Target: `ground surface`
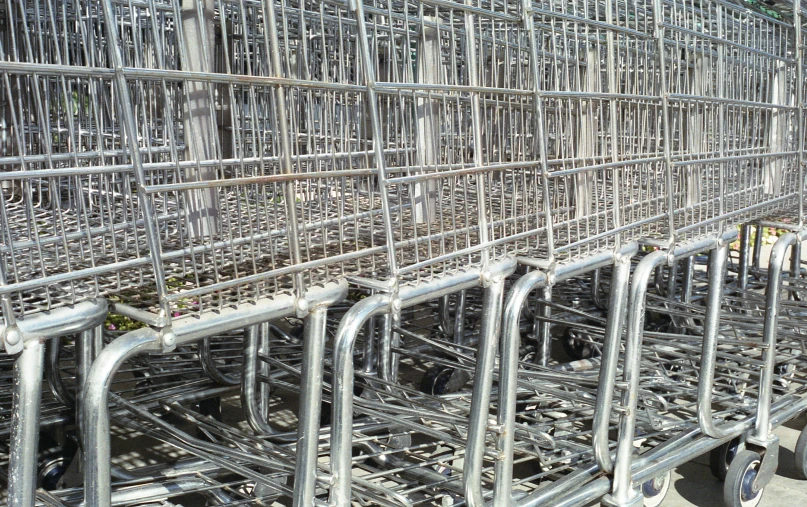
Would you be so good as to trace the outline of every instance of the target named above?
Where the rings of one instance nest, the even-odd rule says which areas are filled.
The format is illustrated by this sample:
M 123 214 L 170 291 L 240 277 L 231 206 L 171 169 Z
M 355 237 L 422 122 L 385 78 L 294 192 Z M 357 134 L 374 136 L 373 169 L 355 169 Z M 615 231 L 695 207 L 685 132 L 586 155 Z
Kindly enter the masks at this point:
M 807 418 L 803 415 L 776 431 L 781 443 L 778 473 L 765 490 L 759 507 L 807 507 L 807 481 L 799 480 L 796 476 L 793 463 L 793 452 L 800 432 L 807 422 Z M 674 482 L 662 507 L 683 507 L 687 506 L 708 507 L 718 507 L 723 505 L 722 494 L 722 484 L 713 477 L 709 468 L 708 455 L 679 467 L 673 474 Z

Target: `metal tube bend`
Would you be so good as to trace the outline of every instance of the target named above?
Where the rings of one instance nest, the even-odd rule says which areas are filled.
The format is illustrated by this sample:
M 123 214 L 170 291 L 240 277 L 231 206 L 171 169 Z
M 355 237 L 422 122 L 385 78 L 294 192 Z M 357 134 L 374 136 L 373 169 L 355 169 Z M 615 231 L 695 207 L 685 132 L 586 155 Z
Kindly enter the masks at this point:
M 151 328 L 143 328 L 126 334 L 109 344 L 97 357 L 91 368 L 80 398 L 81 416 L 79 423 L 83 427 L 84 453 L 85 507 L 107 507 L 111 506 L 110 452 L 110 424 L 108 398 L 112 379 L 124 361 L 133 356 L 143 352 L 161 350 L 159 334 Z

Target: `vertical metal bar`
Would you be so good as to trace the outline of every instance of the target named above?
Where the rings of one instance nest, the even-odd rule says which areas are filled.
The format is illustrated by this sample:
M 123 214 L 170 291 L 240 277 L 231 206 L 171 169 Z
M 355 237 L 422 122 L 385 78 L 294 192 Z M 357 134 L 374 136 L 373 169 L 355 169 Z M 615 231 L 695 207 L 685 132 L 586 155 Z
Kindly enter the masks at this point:
M 303 359 L 301 370 L 299 416 L 295 472 L 295 484 L 293 502 L 294 507 L 305 507 L 313 505 L 316 486 L 321 405 L 322 401 L 323 378 L 327 315 L 327 307 L 317 307 L 306 316 L 303 340 Z
M 218 130 L 211 115 L 212 107 L 208 82 L 185 80 L 184 85 L 187 99 L 184 103 L 183 120 L 187 159 L 195 162 L 197 166 L 186 169 L 185 178 L 189 181 L 203 181 L 216 179 L 216 167 L 202 166 L 199 162 L 215 158 L 215 144 L 208 139 Z M 182 30 L 185 46 L 183 66 L 185 70 L 196 72 L 212 72 L 213 66 L 215 35 L 213 21 L 215 0 L 183 0 L 181 6 Z M 193 190 L 188 199 L 188 222 L 192 237 L 202 237 L 218 234 L 220 230 L 220 214 L 217 188 Z
M 551 262 L 554 258 L 554 238 L 552 210 L 549 179 L 548 151 L 547 144 L 544 106 L 540 88 L 540 84 L 543 78 L 543 71 L 539 67 L 539 50 L 542 50 L 536 33 L 531 0 L 522 0 L 521 7 L 524 27 L 529 35 L 530 53 L 530 65 L 532 74 L 533 96 L 533 125 L 535 132 L 533 139 L 536 146 L 534 147 L 540 158 L 542 198 L 544 208 L 543 213 L 546 224 L 546 237 L 547 259 Z
M 84 491 L 85 496 L 84 505 L 88 507 L 109 507 L 111 503 L 111 485 L 110 468 L 111 464 L 110 423 L 108 397 L 112 380 L 115 374 L 125 360 L 139 353 L 160 348 L 158 335 L 151 328 L 144 328 L 126 334 L 114 341 L 101 352 L 94 362 L 86 381 L 80 404 L 83 425 Z
M 804 209 L 804 190 L 805 182 L 804 175 L 805 153 L 805 138 L 804 113 L 805 109 L 804 98 L 804 65 L 805 65 L 803 52 L 802 27 L 802 5 L 800 0 L 794 3 L 793 16 L 795 31 L 795 43 L 794 54 L 796 61 L 796 90 L 797 124 L 795 131 L 798 148 L 798 173 L 799 177 L 798 182 L 799 187 L 798 190 L 798 225 L 800 229 L 805 225 Z
M 693 110 L 688 110 L 687 146 L 689 153 L 694 154 L 702 153 L 707 150 L 704 145 L 707 141 L 708 137 L 704 131 L 704 105 L 699 103 Z M 703 54 L 697 52 L 694 56 L 694 64 L 691 70 L 691 76 L 690 93 L 694 96 L 702 96 L 706 94 L 706 88 L 709 81 L 709 73 L 713 71 Z M 686 169 L 686 206 L 690 208 L 702 202 L 702 194 L 703 172 L 699 164 L 694 164 Z
M 610 301 L 608 309 L 600 368 L 596 403 L 592 429 L 594 454 L 598 465 L 605 473 L 613 472 L 614 466 L 609 443 L 609 434 L 614 392 L 614 383 L 616 378 L 622 331 L 627 308 L 628 294 L 628 289 L 630 278 L 631 256 L 620 254 L 616 259 L 612 273 Z
M 758 224 L 756 226 L 755 242 L 754 243 L 753 250 L 752 265 L 757 272 L 760 268 L 763 235 L 764 227 Z
M 633 488 L 631 470 L 634 447 L 634 441 L 639 382 L 641 371 L 641 352 L 645 317 L 646 299 L 648 284 L 655 268 L 667 262 L 667 253 L 660 250 L 652 253 L 643 258 L 634 271 L 630 288 L 627 318 L 627 330 L 625 346 L 623 380 L 625 387 L 621 397 L 622 411 L 620 415 L 618 444 L 613 476 L 613 493 L 603 501 L 609 505 L 632 505 L 641 502 L 642 494 Z
M 166 278 L 161 260 L 161 247 L 153 203 L 145 189 L 148 184 L 139 149 L 137 126 L 132 109 L 132 100 L 127 81 L 123 69 L 123 62 L 117 26 L 115 19 L 115 9 L 112 4 L 112 0 L 102 0 L 104 22 L 107 38 L 106 44 L 115 75 L 115 84 L 118 89 L 117 100 L 123 119 L 122 126 L 126 133 L 126 140 L 134 169 L 134 174 L 141 206 L 144 216 L 144 225 L 154 272 L 154 282 L 159 296 L 161 309 L 165 316 L 170 318 L 170 305 L 162 299 L 167 292 Z
M 362 361 L 362 369 L 365 373 L 369 374 L 377 372 L 376 336 L 376 318 L 370 318 L 365 326 L 364 341 L 364 347 Z
M 515 423 L 517 399 L 519 351 L 521 339 L 520 315 L 531 291 L 547 284 L 547 277 L 542 271 L 534 270 L 521 277 L 515 282 L 508 295 L 504 311 L 499 382 L 499 410 L 497 416 L 497 422 L 500 428 L 497 441 L 497 450 L 500 457 L 495 463 L 494 505 L 509 505 L 512 495 L 513 458 L 515 433 Z
M 19 357 L 15 360 L 13 372 L 13 391 L 11 433 L 8 479 L 8 507 L 33 507 L 36 502 L 39 430 L 39 422 L 45 347 L 41 340 L 33 340 L 26 343 Z
M 593 159 L 597 153 L 597 139 L 600 134 L 595 116 L 594 105 L 594 99 L 582 99 L 580 104 L 579 133 L 577 145 L 577 157 L 588 161 Z M 584 220 L 590 218 L 594 210 L 594 203 L 592 203 L 592 195 L 595 191 L 596 175 L 590 170 L 579 172 L 574 177 L 574 195 L 575 219 Z M 586 65 L 582 92 L 597 93 L 602 92 L 601 73 L 599 50 L 597 44 L 591 44 L 586 51 Z M 613 104 L 613 100 L 609 100 L 609 104 Z M 620 207 L 615 204 L 614 209 Z M 609 77 L 612 70 L 609 68 Z
M 254 325 L 244 329 L 244 347 L 243 354 L 244 360 L 242 378 L 241 400 L 247 422 L 255 432 L 266 435 L 272 435 L 278 432 L 268 423 L 269 409 L 269 398 L 268 385 L 258 377 L 265 377 L 268 373 L 268 365 L 260 357 L 268 352 L 267 342 L 269 329 L 263 330 L 261 325 Z
M 389 296 L 375 295 L 367 298 L 351 307 L 342 319 L 333 341 L 333 369 L 332 410 L 330 464 L 331 468 L 331 485 L 329 498 L 330 504 L 341 507 L 350 505 L 351 493 L 351 473 L 352 467 L 351 458 L 352 444 L 353 398 L 354 376 L 353 353 L 357 336 L 366 319 L 389 306 Z
M 373 138 L 373 146 L 376 165 L 376 175 L 381 189 L 379 197 L 380 197 L 388 249 L 388 266 L 391 278 L 397 286 L 398 264 L 395 248 L 395 237 L 387 184 L 386 164 L 383 152 L 384 148 L 382 128 L 377 98 L 375 72 L 372 60 L 372 53 L 369 47 L 367 29 L 363 4 L 361 0 L 348 0 L 349 8 L 354 14 L 357 24 L 362 67 L 366 83 L 366 96 L 370 115 Z
M 763 364 L 760 375 L 760 382 L 757 406 L 757 417 L 755 423 L 754 437 L 759 441 L 764 442 L 768 440 L 771 432 L 770 421 L 770 409 L 772 398 L 773 379 L 776 366 L 776 341 L 780 308 L 783 268 L 788 249 L 796 242 L 801 240 L 796 234 L 788 233 L 779 238 L 771 251 L 768 272 L 768 279 L 766 289 L 765 315 L 763 325 Z
M 466 291 L 462 290 L 456 295 L 455 319 L 453 325 L 453 335 L 454 343 L 459 344 L 463 344 L 465 339 L 464 337 L 465 333 L 465 322 L 466 312 L 465 308 L 466 302 Z
M 791 249 L 790 266 L 790 276 L 794 278 L 799 278 L 801 271 L 801 244 L 797 242 L 793 244 Z
M 681 288 L 681 302 L 686 305 L 692 304 L 694 285 L 695 261 L 695 256 L 688 256 L 683 261 L 682 279 Z M 689 317 L 684 317 L 682 326 L 694 326 L 694 321 Z M 672 294 L 671 299 L 674 298 L 674 294 Z
M 771 116 L 768 131 L 768 145 L 770 154 L 784 153 L 787 134 L 787 124 L 786 117 L 791 113 L 774 107 L 771 111 Z M 775 156 L 766 158 L 765 169 L 763 175 L 763 187 L 766 194 L 776 197 L 781 195 L 783 183 L 783 159 Z M 780 62 L 773 75 L 771 103 L 775 105 L 787 105 L 788 99 L 786 87 L 788 79 L 787 68 L 785 62 Z
M 595 306 L 600 309 L 605 309 L 606 307 L 602 300 L 600 293 L 601 277 L 602 279 L 600 268 L 593 270 L 591 277 L 590 296 Z
M 481 480 L 484 456 L 494 368 L 500 330 L 504 288 L 504 278 L 493 280 L 485 290 L 483 298 L 481 322 L 470 414 L 463 475 L 463 482 L 466 504 L 472 507 L 481 507 L 485 505 L 481 487 Z
M 616 56 L 616 46 L 613 29 L 606 29 L 607 67 L 608 94 L 618 94 L 616 72 L 619 66 Z M 608 99 L 609 105 L 609 126 L 611 141 L 611 158 L 613 163 L 619 162 L 620 158 L 618 135 L 621 131 L 618 127 L 617 99 L 613 96 Z M 615 168 L 612 173 L 612 180 L 613 204 L 612 211 L 614 219 L 614 228 L 621 228 L 621 219 L 622 203 L 621 199 L 620 168 Z M 606 22 L 610 25 L 614 25 L 614 12 L 615 4 L 614 0 L 605 0 Z M 621 247 L 622 232 L 616 236 L 617 243 L 616 248 Z
M 551 307 L 548 303 L 552 301 L 552 286 L 543 287 L 541 297 L 547 304 L 539 304 L 538 311 L 539 321 L 537 327 L 537 348 L 535 356 L 535 363 L 546 367 L 551 357 L 552 347 L 551 324 L 549 320 L 551 316 Z
M 739 289 L 744 290 L 747 288 L 749 272 L 750 252 L 750 246 L 751 226 L 748 224 L 744 224 L 741 229 L 739 255 L 738 278 L 737 284 Z
M 721 300 L 725 278 L 725 269 L 727 262 L 729 245 L 725 244 L 710 252 L 709 257 L 709 268 L 708 272 L 709 282 L 707 293 L 706 309 L 703 324 L 703 336 L 701 360 L 698 383 L 698 418 L 700 427 L 704 434 L 716 438 L 721 438 L 729 434 L 725 428 L 719 428 L 715 427 L 712 415 L 712 394 L 715 372 L 720 320 Z
M 663 23 L 664 4 L 663 0 L 653 0 L 653 12 L 655 24 L 659 69 L 659 81 L 662 104 L 662 123 L 664 134 L 663 146 L 665 170 L 667 206 L 667 225 L 670 238 L 674 241 L 676 237 L 674 214 L 674 171 L 672 159 L 672 148 L 671 144 L 673 137 L 671 130 L 669 96 L 669 89 L 667 81 L 664 28 Z
M 392 348 L 400 346 L 400 335 L 393 330 L 394 322 L 400 322 L 400 316 L 388 313 L 381 316 L 382 326 L 382 331 L 381 339 L 379 343 L 379 375 L 381 379 L 389 383 L 393 383 L 397 379 L 398 373 L 398 368 L 400 357 L 398 353 L 392 352 Z M 388 390 L 393 389 L 389 384 L 385 384 Z
M 717 90 L 718 98 L 729 98 L 725 88 L 725 82 L 726 74 L 725 69 L 729 68 L 726 62 L 726 49 L 724 43 L 718 43 L 717 51 L 718 55 L 717 74 Z M 718 151 L 721 158 L 725 157 L 727 140 L 726 129 L 727 123 L 726 102 L 721 100 L 718 104 L 719 121 L 718 122 Z M 720 162 L 718 193 L 718 217 L 724 217 L 725 213 L 725 200 L 722 195 L 728 191 L 725 183 L 727 162 Z M 718 28 L 717 32 L 718 38 L 722 41 L 724 37 L 724 22 L 723 5 L 717 2 L 717 24 Z M 726 220 L 721 218 L 718 232 L 722 232 L 722 225 Z M 694 182 L 697 186 L 700 183 Z
M 274 90 L 278 126 L 280 133 L 282 156 L 281 173 L 286 174 L 294 174 L 294 167 L 292 160 L 292 144 L 289 129 L 289 122 L 286 111 L 286 105 L 285 86 L 277 85 Z M 302 261 L 302 256 L 300 248 L 300 238 L 296 205 L 295 181 L 287 181 L 283 183 L 284 199 L 286 209 L 290 260 L 293 265 L 299 265 Z M 282 77 L 281 55 L 279 38 L 277 29 L 278 25 L 274 0 L 264 0 L 263 4 L 267 17 L 269 43 L 272 59 L 272 72 L 275 77 Z M 294 274 L 296 296 L 302 298 L 305 293 L 305 287 L 303 273 L 299 272 Z M 300 16 L 305 16 L 301 11 Z
M 439 113 L 439 101 L 429 98 L 418 97 L 416 103 L 416 118 L 417 122 L 416 141 L 418 161 L 422 170 L 429 167 L 434 167 L 438 162 L 437 148 L 439 144 L 440 128 L 434 123 Z M 441 59 L 439 34 L 437 27 L 431 24 L 437 21 L 434 17 L 424 16 L 417 55 L 417 75 L 419 83 L 428 84 L 440 84 L 439 72 Z M 414 211 L 416 223 L 426 223 L 434 219 L 436 215 L 437 181 L 430 178 L 414 184 Z
M 475 16 L 471 10 L 464 10 L 464 24 L 466 40 L 466 61 L 468 76 L 468 83 L 470 87 L 475 88 L 479 86 L 478 53 L 475 21 Z M 473 157 L 473 162 L 476 167 L 482 167 L 484 163 L 483 153 L 484 149 L 482 138 L 483 120 L 481 113 L 479 91 L 470 91 L 471 99 L 472 127 L 474 148 Z M 487 245 L 490 240 L 490 234 L 488 223 L 486 176 L 485 172 L 480 172 L 475 175 L 477 186 L 477 206 L 479 233 L 479 242 L 483 245 Z M 482 248 L 481 253 L 483 270 L 487 268 L 489 261 L 490 253 L 488 248 Z M 473 6 L 472 0 L 465 0 L 465 5 Z
M 76 349 L 75 353 L 76 357 L 76 392 L 79 393 L 83 390 L 87 376 L 91 367 L 93 361 L 99 351 L 96 347 L 97 337 L 103 334 L 103 328 L 100 326 L 86 330 L 80 333 L 76 342 Z

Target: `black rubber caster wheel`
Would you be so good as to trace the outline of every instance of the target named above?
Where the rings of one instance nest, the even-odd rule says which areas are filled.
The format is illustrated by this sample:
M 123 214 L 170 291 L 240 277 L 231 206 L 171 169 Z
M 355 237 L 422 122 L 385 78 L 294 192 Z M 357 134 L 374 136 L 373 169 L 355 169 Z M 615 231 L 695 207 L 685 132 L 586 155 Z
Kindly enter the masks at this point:
M 738 437 L 712 450 L 710 454 L 710 466 L 712 474 L 720 481 L 724 481 L 730 464 L 739 452 L 745 450 L 745 443 L 743 437 Z
M 756 507 L 762 499 L 763 489 L 755 490 L 753 486 L 762 462 L 761 454 L 748 450 L 743 450 L 736 455 L 728 468 L 724 485 L 724 502 L 727 507 Z
M 434 366 L 427 370 L 421 382 L 421 391 L 427 394 L 434 395 L 441 395 L 458 391 L 470 380 L 471 376 L 467 371 L 443 366 Z
M 598 349 L 592 342 L 592 336 L 570 328 L 563 334 L 562 345 L 565 353 L 573 360 L 579 360 L 590 359 L 601 354 Z

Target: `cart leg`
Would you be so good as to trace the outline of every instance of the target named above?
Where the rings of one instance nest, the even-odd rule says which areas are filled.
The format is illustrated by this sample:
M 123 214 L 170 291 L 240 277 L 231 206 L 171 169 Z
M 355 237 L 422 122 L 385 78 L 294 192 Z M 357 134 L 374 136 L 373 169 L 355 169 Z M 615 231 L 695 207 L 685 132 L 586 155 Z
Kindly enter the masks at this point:
M 45 347 L 43 342 L 35 340 L 27 343 L 14 364 L 13 376 L 14 380 L 11 437 L 11 449 L 9 461 L 8 490 L 8 507 L 32 507 L 35 503 L 40 406 Z
M 551 356 L 552 341 L 551 336 L 551 326 L 548 320 L 551 316 L 551 307 L 547 304 L 540 304 L 536 315 L 540 315 L 541 319 L 537 325 L 537 339 L 538 341 L 535 359 L 536 364 L 543 366 L 547 365 Z M 541 298 L 550 303 L 552 296 L 552 291 L 551 287 L 545 287 L 542 292 Z
M 323 378 L 327 315 L 327 308 L 315 308 L 306 318 L 303 341 L 303 360 L 301 374 L 297 452 L 293 506 L 298 507 L 313 505 L 317 478 L 317 465 Z
M 623 380 L 626 386 L 622 396 L 622 412 L 619 425 L 619 438 L 613 476 L 613 492 L 602 500 L 604 504 L 612 506 L 630 506 L 642 504 L 642 492 L 633 488 L 631 469 L 634 448 L 635 416 L 638 399 L 639 380 L 646 301 L 647 286 L 655 269 L 667 261 L 667 253 L 663 251 L 656 251 L 645 257 L 636 267 L 632 280 L 629 299 Z
M 115 374 L 126 359 L 143 352 L 160 349 L 160 341 L 156 332 L 149 328 L 144 328 L 126 334 L 108 345 L 98 356 L 90 369 L 79 404 L 82 416 L 83 430 L 85 507 L 107 507 L 111 505 L 111 489 L 110 464 L 111 460 L 110 437 L 110 418 L 108 400 L 111 383 Z
M 502 459 L 496 461 L 495 468 L 494 497 L 494 505 L 506 505 L 511 501 L 512 485 L 515 420 L 516 414 L 519 352 L 521 338 L 520 319 L 522 309 L 532 291 L 536 288 L 547 285 L 547 276 L 543 272 L 534 270 L 519 278 L 509 292 L 506 304 L 502 334 L 502 348 L 500 366 L 498 423 L 501 429 L 498 439 L 497 450 Z
M 485 506 L 480 483 L 485 449 L 485 437 L 488 421 L 491 390 L 501 322 L 504 286 L 504 278 L 494 279 L 485 290 L 482 311 L 482 318 L 470 412 L 470 417 L 463 477 L 466 501 L 470 507 Z
M 607 317 L 599 377 L 597 396 L 592 432 L 595 458 L 599 466 L 606 472 L 613 472 L 614 465 L 609 445 L 609 431 L 614 392 L 614 382 L 617 374 L 620 342 L 627 308 L 629 283 L 630 279 L 631 256 L 625 255 L 618 257 L 614 265 L 611 283 L 610 303 Z
M 751 231 L 751 226 L 747 224 L 742 226 L 740 241 L 740 254 L 738 274 L 738 286 L 741 290 L 747 288 L 748 279 L 750 264 L 751 245 L 750 241 Z
M 101 349 L 103 336 L 103 326 L 96 326 L 98 327 L 81 332 L 76 343 L 77 377 L 77 383 L 76 392 L 78 397 L 83 389 L 93 361 Z

